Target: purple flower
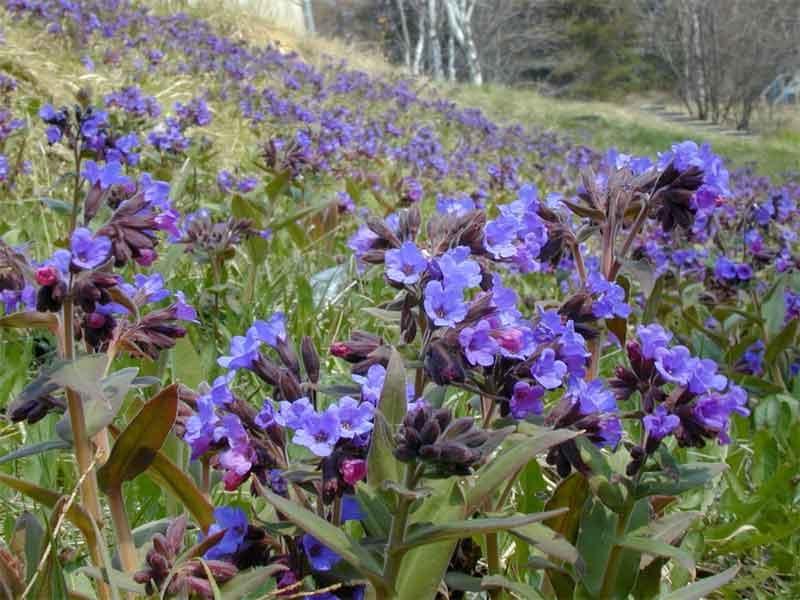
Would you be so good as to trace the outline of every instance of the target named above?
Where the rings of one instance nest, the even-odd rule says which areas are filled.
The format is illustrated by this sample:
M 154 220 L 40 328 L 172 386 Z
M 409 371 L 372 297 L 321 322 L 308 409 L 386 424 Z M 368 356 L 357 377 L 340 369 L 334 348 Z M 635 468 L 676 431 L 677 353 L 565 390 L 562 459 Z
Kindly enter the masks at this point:
M 352 379 L 361 386 L 361 394 L 362 400 L 377 405 L 381 396 L 386 374 L 386 370 L 381 364 L 373 364 L 369 368 L 365 377 L 357 374 L 352 375 Z
M 176 319 L 189 322 L 199 323 L 197 312 L 191 305 L 186 302 L 185 296 L 182 291 L 177 291 L 175 294 L 176 302 L 174 303 Z
M 554 350 L 550 348 L 546 348 L 538 358 L 531 368 L 531 374 L 537 382 L 546 389 L 551 390 L 560 387 L 567 372 L 567 365 L 563 362 L 555 358 L 556 354 Z
M 340 437 L 340 422 L 335 412 L 329 409 L 322 413 L 311 412 L 304 417 L 301 427 L 297 429 L 293 438 L 293 443 L 307 448 L 317 456 L 322 457 L 329 456 Z
M 293 429 L 300 429 L 304 424 L 306 417 L 314 413 L 313 407 L 307 397 L 301 397 L 293 402 L 283 401 L 279 402 L 279 411 L 275 416 L 275 420 L 279 425 Z
M 436 261 L 443 278 L 444 287 L 463 288 L 471 288 L 479 286 L 482 279 L 480 267 L 476 261 L 470 259 L 470 249 L 464 246 L 460 246 L 450 250 L 440 257 Z
M 712 359 L 696 359 L 693 363 L 693 369 L 689 381 L 689 391 L 696 394 L 701 394 L 712 390 L 721 391 L 727 386 L 728 381 L 725 376 L 717 373 L 718 366 Z
M 717 435 L 719 443 L 724 444 L 731 443 L 727 432 L 731 415 L 735 413 L 745 416 L 750 414 L 746 406 L 747 402 L 746 392 L 738 386 L 732 386 L 727 394 L 711 393 L 698 399 L 692 408 L 692 415 L 703 427 Z
M 266 398 L 263 403 L 261 409 L 254 419 L 255 424 L 260 428 L 265 429 L 274 423 L 276 423 L 275 412 L 271 398 Z
M 587 426 L 588 436 L 592 442 L 601 447 L 616 448 L 622 437 L 622 424 L 619 418 L 614 415 L 605 414 L 594 420 Z
M 515 384 L 512 397 L 509 404 L 512 416 L 517 419 L 523 419 L 531 415 L 540 415 L 543 411 L 543 402 L 544 390 L 540 387 L 536 386 L 532 386 L 522 380 Z
M 585 372 L 585 367 L 586 361 L 590 354 L 587 349 L 585 339 L 579 333 L 575 332 L 573 321 L 568 321 L 566 324 L 559 340 L 559 355 L 567 366 L 571 375 L 578 377 L 582 377 Z
M 661 325 L 653 323 L 647 326 L 643 325 L 637 326 L 637 334 L 641 342 L 642 352 L 643 356 L 647 359 L 653 359 L 657 351 L 662 348 L 666 348 L 672 338 L 672 333 L 663 328 Z
M 208 535 L 212 535 L 224 530 L 223 538 L 214 546 L 207 551 L 204 556 L 206 559 L 217 560 L 235 554 L 245 537 L 248 527 L 247 515 L 243 510 L 232 507 L 218 507 L 214 511 L 215 522 L 209 527 Z
M 248 369 L 252 366 L 253 361 L 258 357 L 258 341 L 249 336 L 234 336 L 231 340 L 229 355 L 219 357 L 217 363 L 224 368 L 231 370 Z
M 72 256 L 72 265 L 84 269 L 91 270 L 101 265 L 107 261 L 110 255 L 111 249 L 111 240 L 104 236 L 100 236 L 94 237 L 92 233 L 88 228 L 76 228 L 71 237 L 70 245 Z
M 765 351 L 765 345 L 762 340 L 758 340 L 747 348 L 744 353 L 741 360 L 742 366 L 745 371 L 755 375 L 759 375 L 763 373 L 763 362 Z
M 196 459 L 204 454 L 210 449 L 213 442 L 214 431 L 219 420 L 215 412 L 215 406 L 210 396 L 206 395 L 201 395 L 197 401 L 197 413 L 189 417 L 186 422 L 183 439 L 191 447 L 191 456 L 192 460 Z
M 680 423 L 679 417 L 670 413 L 662 406 L 658 406 L 653 413 L 644 416 L 643 421 L 645 430 L 649 439 L 659 441 L 668 435 L 677 428 Z
M 494 363 L 494 357 L 498 350 L 498 345 L 495 339 L 491 335 L 491 324 L 487 321 L 482 319 L 474 328 L 470 327 L 466 327 L 459 333 L 459 341 L 466 357 L 470 364 L 488 367 Z
M 259 320 L 255 321 L 248 333 L 256 340 L 263 342 L 272 347 L 276 347 L 279 342 L 285 341 L 287 336 L 285 325 L 286 319 L 284 313 L 280 312 L 275 312 L 267 321 Z
M 330 571 L 337 563 L 341 561 L 341 557 L 331 550 L 310 534 L 304 534 L 302 540 L 302 545 L 305 553 L 312 568 L 317 571 Z
M 655 365 L 660 374 L 668 381 L 681 385 L 687 385 L 694 372 L 697 361 L 691 355 L 689 349 L 684 346 L 680 345 L 670 349 L 664 348 L 659 348 L 655 354 Z
M 375 408 L 373 404 L 369 402 L 360 402 L 349 396 L 344 396 L 339 400 L 338 405 L 334 405 L 329 408 L 336 416 L 339 422 L 339 436 L 343 438 L 350 439 L 368 433 L 373 429 L 373 425 L 372 421 Z
M 450 327 L 460 322 L 466 317 L 468 310 L 466 305 L 463 301 L 463 290 L 459 288 L 443 288 L 441 282 L 433 280 L 425 286 L 424 295 L 424 305 L 426 313 L 435 325 Z
M 734 280 L 737 278 L 736 265 L 725 256 L 719 256 L 716 262 L 714 270 L 715 276 L 719 279 L 730 280 Z
M 436 207 L 438 213 L 446 215 L 450 215 L 456 217 L 461 217 L 476 209 L 475 202 L 470 198 L 465 196 L 453 198 L 441 197 L 437 198 Z
M 625 302 L 625 292 L 623 288 L 617 284 L 609 282 L 600 273 L 592 272 L 588 279 L 588 285 L 591 292 L 597 296 L 592 306 L 593 315 L 598 318 L 611 319 L 615 317 L 626 318 L 630 315 L 631 309 L 629 305 Z
M 485 238 L 484 245 L 488 252 L 497 259 L 510 258 L 516 254 L 517 250 L 516 245 L 517 239 L 518 223 L 516 219 L 510 216 L 502 215 L 496 219 L 487 223 L 484 229 Z
M 91 185 L 98 185 L 103 191 L 111 187 L 117 185 L 125 186 L 131 183 L 131 179 L 123 174 L 122 165 L 116 161 L 111 161 L 100 167 L 94 160 L 85 160 L 82 175 Z
M 578 404 L 580 414 L 584 416 L 589 415 L 608 413 L 614 413 L 618 410 L 614 393 L 606 387 L 602 380 L 596 379 L 588 383 L 581 379 L 572 380 L 568 394 L 570 401 L 574 404 Z
M 409 285 L 416 283 L 427 268 L 428 263 L 424 256 L 414 243 L 410 241 L 406 241 L 397 249 L 388 250 L 385 254 L 385 269 L 386 275 L 389 279 L 398 283 Z

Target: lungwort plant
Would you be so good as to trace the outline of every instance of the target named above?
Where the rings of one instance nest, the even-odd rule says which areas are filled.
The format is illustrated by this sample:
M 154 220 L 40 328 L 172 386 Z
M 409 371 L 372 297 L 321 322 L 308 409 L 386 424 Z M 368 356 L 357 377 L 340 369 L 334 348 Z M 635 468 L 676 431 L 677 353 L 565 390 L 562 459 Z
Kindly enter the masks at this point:
M 327 59 L 317 67 L 275 47 L 254 47 L 185 13 L 160 15 L 125 0 L 6 0 L 1 18 L 10 35 L 34 33 L 61 49 L 104 94 L 81 88 L 70 103 L 49 96 L 13 56 L 0 83 L 0 186 L 9 200 L 0 243 L 2 393 L 0 598 L 314 598 L 318 600 L 471 598 L 670 599 L 795 594 L 800 524 L 797 499 L 800 294 L 796 182 L 773 183 L 744 169 L 731 173 L 707 145 L 679 142 L 653 160 L 610 151 L 603 155 L 545 132 L 498 126 L 476 111 L 415 93 L 412 81 L 376 78 Z M 163 115 L 165 97 L 192 82 Z

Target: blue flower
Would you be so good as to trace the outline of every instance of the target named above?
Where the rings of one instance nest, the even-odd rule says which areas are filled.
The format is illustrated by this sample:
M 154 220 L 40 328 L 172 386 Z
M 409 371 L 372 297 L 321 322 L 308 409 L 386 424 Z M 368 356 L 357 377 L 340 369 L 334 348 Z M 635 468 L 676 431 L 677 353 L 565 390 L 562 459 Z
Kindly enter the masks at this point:
M 442 274 L 444 286 L 448 287 L 466 289 L 476 287 L 480 285 L 482 278 L 480 267 L 477 262 L 469 258 L 471 253 L 469 248 L 464 246 L 459 246 L 448 251 L 436 260 L 438 267 Z
M 304 534 L 302 540 L 302 546 L 312 568 L 317 571 L 330 571 L 337 563 L 341 561 L 341 557 L 310 534 Z
M 215 522 L 209 527 L 208 535 L 212 535 L 225 530 L 222 539 L 205 553 L 204 558 L 211 560 L 218 560 L 235 554 L 245 537 L 248 527 L 247 515 L 243 510 L 232 507 L 218 507 L 214 511 Z
M 352 376 L 353 381 L 357 383 L 361 386 L 361 394 L 362 400 L 372 403 L 374 405 L 378 404 L 385 380 L 386 370 L 381 364 L 375 364 L 370 366 L 365 377 L 354 373 Z
M 531 368 L 531 374 L 537 382 L 545 388 L 551 390 L 560 387 L 567 372 L 567 366 L 562 360 L 557 360 L 555 351 L 551 348 L 545 348 Z
M 509 404 L 512 416 L 517 419 L 523 419 L 531 415 L 540 415 L 543 411 L 543 402 L 544 390 L 538 386 L 532 386 L 525 382 L 520 381 L 515 384 L 512 397 Z
M 372 421 L 375 408 L 373 404 L 369 402 L 360 402 L 349 396 L 344 396 L 339 401 L 337 405 L 333 405 L 329 408 L 338 419 L 339 423 L 339 436 L 342 438 L 351 439 L 359 435 L 365 434 L 369 432 L 373 429 L 373 425 Z
M 658 406 L 651 415 L 645 415 L 643 419 L 644 427 L 648 437 L 653 440 L 659 441 L 668 435 L 678 427 L 680 423 L 680 419 L 678 416 L 671 414 L 662 406 Z
M 648 359 L 654 358 L 657 351 L 662 348 L 666 348 L 673 337 L 671 333 L 658 324 L 654 323 L 646 326 L 642 325 L 638 326 L 636 332 L 641 342 L 642 352 L 643 356 Z
M 494 357 L 498 350 L 498 344 L 491 334 L 491 326 L 489 322 L 485 320 L 481 320 L 474 328 L 470 327 L 466 327 L 462 329 L 459 335 L 459 341 L 466 357 L 470 364 L 484 366 L 484 367 L 491 366 L 494 362 Z
M 462 321 L 466 317 L 468 310 L 463 300 L 463 291 L 459 288 L 444 288 L 441 282 L 433 280 L 425 286 L 424 295 L 424 307 L 427 314 L 435 325 L 450 327 Z
M 95 237 L 89 229 L 81 227 L 74 230 L 71 237 L 70 246 L 72 254 L 71 263 L 76 267 L 89 270 L 93 269 L 101 265 L 107 261 L 110 255 L 111 249 L 111 241 L 108 237 L 102 236 Z
M 234 336 L 231 340 L 229 355 L 218 358 L 217 363 L 224 368 L 232 370 L 245 369 L 249 369 L 252 365 L 253 361 L 258 357 L 258 341 L 249 336 Z
M 248 333 L 253 339 L 263 342 L 272 347 L 276 347 L 278 343 L 286 340 L 286 329 L 285 325 L 286 319 L 284 313 L 280 312 L 275 312 L 267 321 L 259 320 L 255 321 Z
M 279 412 L 275 415 L 275 419 L 278 424 L 282 426 L 297 430 L 304 426 L 306 417 L 314 413 L 314 409 L 307 397 L 302 397 L 292 402 L 284 401 L 279 402 Z
M 292 441 L 296 444 L 307 448 L 318 457 L 329 457 L 340 437 L 340 421 L 335 411 L 329 409 L 322 413 L 312 412 L 305 415 L 300 428 L 296 430 Z
M 695 361 L 690 352 L 685 346 L 679 345 L 670 349 L 664 348 L 658 349 L 655 354 L 655 367 L 665 380 L 681 385 L 687 385 L 693 374 L 696 366 Z
M 414 243 L 410 241 L 406 241 L 397 249 L 388 250 L 385 254 L 385 268 L 386 276 L 392 281 L 408 285 L 411 285 L 417 282 L 428 267 L 428 262 Z

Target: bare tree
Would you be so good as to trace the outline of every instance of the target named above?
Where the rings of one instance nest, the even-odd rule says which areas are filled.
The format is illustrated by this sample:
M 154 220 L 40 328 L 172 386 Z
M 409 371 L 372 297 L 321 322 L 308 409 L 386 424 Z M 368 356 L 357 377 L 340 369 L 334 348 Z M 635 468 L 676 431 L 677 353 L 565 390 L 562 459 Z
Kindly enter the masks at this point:
M 445 7 L 449 29 L 450 40 L 455 40 L 464 51 L 470 76 L 470 81 L 478 86 L 483 84 L 483 75 L 477 48 L 474 39 L 472 25 L 472 17 L 478 0 L 443 0 Z M 450 60 L 454 61 L 454 55 L 455 48 L 451 48 Z
M 780 74 L 800 65 L 800 3 L 789 0 L 639 0 L 649 30 L 650 44 L 669 68 L 677 81 L 677 92 L 688 109 L 699 118 L 716 122 L 731 121 L 740 129 L 747 129 L 763 90 Z
M 427 15 L 428 37 L 428 44 L 430 67 L 431 74 L 434 79 L 442 79 L 443 75 L 442 66 L 442 58 L 439 31 L 439 25 L 438 4 L 437 0 L 427 0 Z
M 408 70 L 411 70 L 411 42 L 405 8 L 405 4 L 404 0 L 396 0 L 396 5 L 401 27 L 403 54 L 403 63 Z

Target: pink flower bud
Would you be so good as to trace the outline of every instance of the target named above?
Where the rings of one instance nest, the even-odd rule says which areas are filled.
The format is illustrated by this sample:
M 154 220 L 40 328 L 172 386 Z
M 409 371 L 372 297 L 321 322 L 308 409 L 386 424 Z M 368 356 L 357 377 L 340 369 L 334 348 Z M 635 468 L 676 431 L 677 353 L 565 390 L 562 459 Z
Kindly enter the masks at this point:
M 46 266 L 38 268 L 35 275 L 38 285 L 47 286 L 55 284 L 59 279 L 58 273 L 55 267 L 51 266 Z
M 352 486 L 366 477 L 367 471 L 367 465 L 365 460 L 361 459 L 345 459 L 340 466 L 340 472 L 345 481 Z

